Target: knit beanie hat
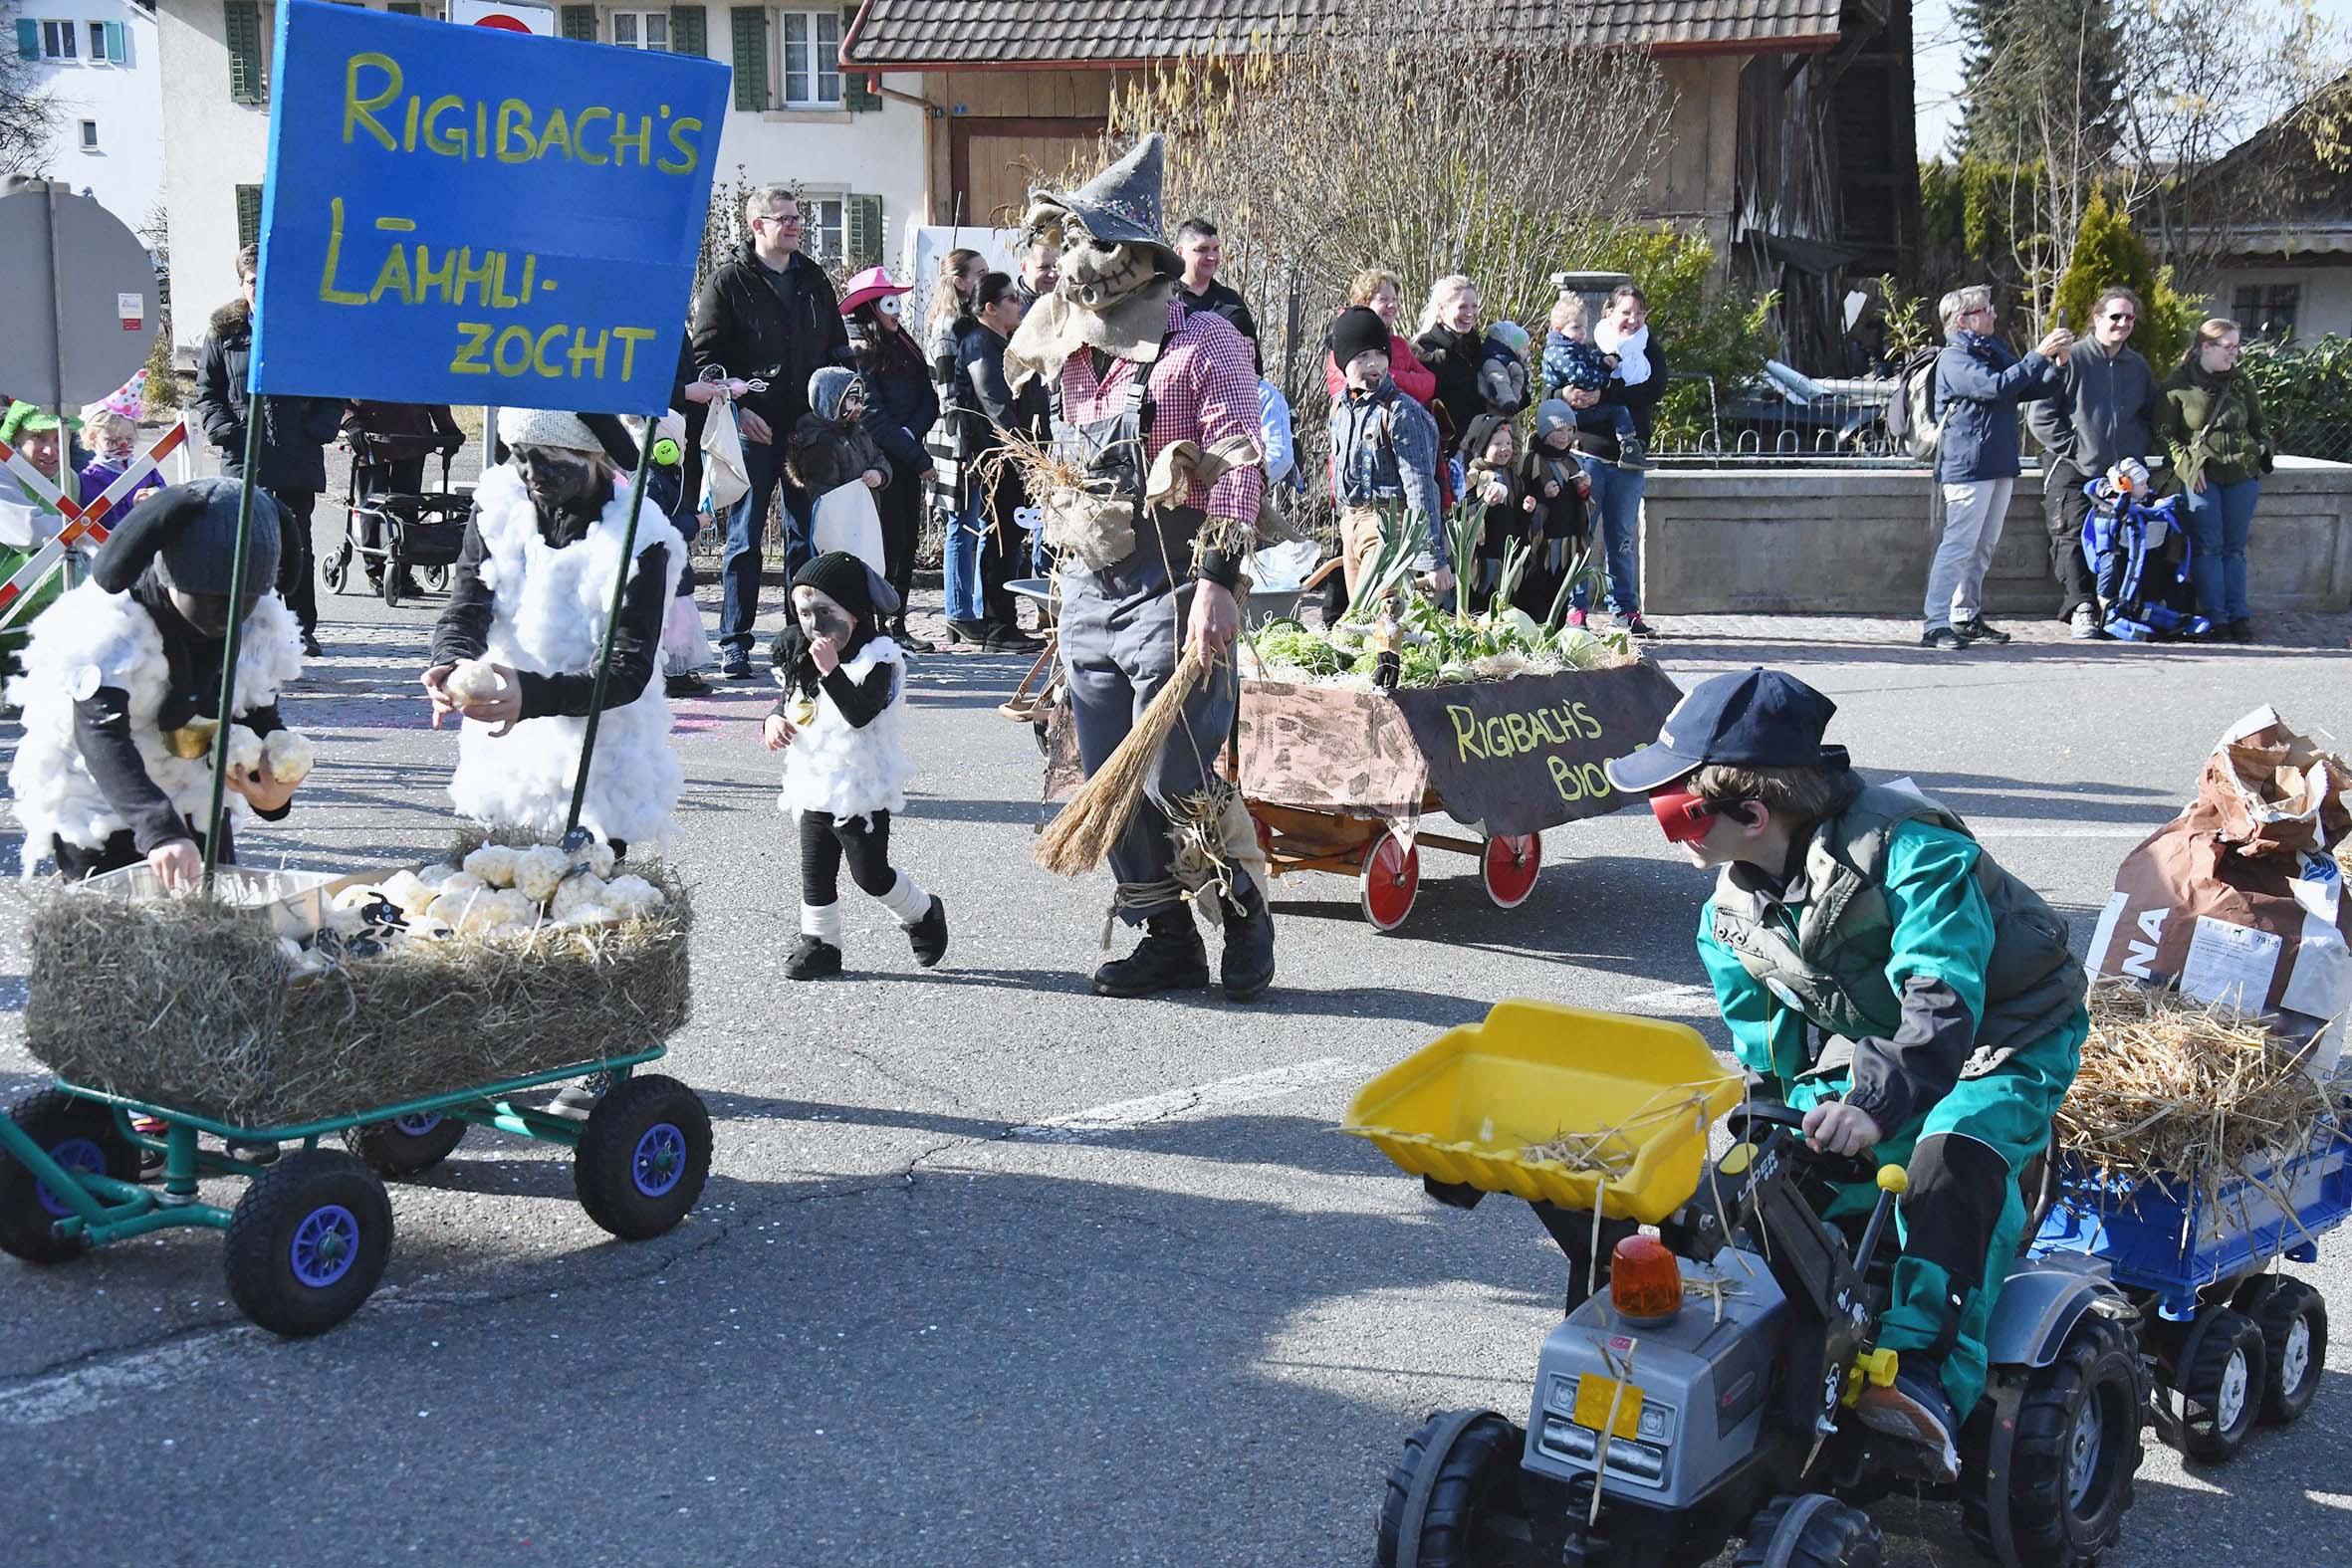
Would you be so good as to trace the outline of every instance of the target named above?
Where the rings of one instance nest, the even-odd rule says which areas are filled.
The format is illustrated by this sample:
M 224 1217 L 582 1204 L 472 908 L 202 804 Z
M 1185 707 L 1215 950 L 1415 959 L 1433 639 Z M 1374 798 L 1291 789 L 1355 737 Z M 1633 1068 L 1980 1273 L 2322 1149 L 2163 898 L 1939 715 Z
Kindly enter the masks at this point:
M 1330 332 L 1330 345 L 1334 363 L 1343 372 L 1356 356 L 1367 351 L 1376 351 L 1386 355 L 1390 350 L 1390 336 L 1387 326 L 1371 308 L 1358 306 L 1343 311 L 1335 320 Z
M 1528 356 L 1530 340 L 1528 332 L 1516 323 L 1506 321 L 1493 324 L 1488 330 L 1487 336 L 1503 343 L 1510 351 L 1523 360 Z
M 850 613 L 863 629 L 896 612 L 900 605 L 896 592 L 856 555 L 835 551 L 819 556 L 794 576 L 793 587 L 809 586 L 828 596 Z
M 831 422 L 838 418 L 842 402 L 852 390 L 861 386 L 860 378 L 854 371 L 838 366 L 825 366 L 815 371 L 811 377 L 808 390 L 811 407 L 822 418 Z
M 18 401 L 9 405 L 0 420 L 0 439 L 15 445 L 24 434 L 43 433 L 57 430 L 62 422 L 56 414 L 30 402 Z M 76 422 L 70 419 L 63 422 L 71 425 Z
M 152 564 L 158 566 L 164 583 L 188 593 L 225 596 L 229 590 L 237 533 L 241 482 L 216 475 L 150 492 L 116 526 L 93 560 L 92 578 L 108 593 L 128 590 Z M 255 599 L 275 581 L 281 534 L 277 505 L 264 491 L 254 491 L 248 535 L 245 586 L 248 599 Z
M 509 447 L 528 445 L 584 452 L 600 456 L 605 454 L 604 444 L 577 414 L 562 410 L 501 407 L 498 421 L 498 438 Z
M 1535 414 L 1535 432 L 1539 440 L 1562 427 L 1574 427 L 1574 411 L 1565 401 L 1555 398 L 1548 398 L 1538 404 Z

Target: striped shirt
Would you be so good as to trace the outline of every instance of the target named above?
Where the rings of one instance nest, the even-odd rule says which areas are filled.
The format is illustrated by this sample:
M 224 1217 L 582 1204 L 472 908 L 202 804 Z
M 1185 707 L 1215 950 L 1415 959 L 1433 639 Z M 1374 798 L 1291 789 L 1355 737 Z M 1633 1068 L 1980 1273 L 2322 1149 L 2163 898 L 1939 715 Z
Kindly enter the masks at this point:
M 1175 441 L 1191 440 L 1206 448 L 1232 435 L 1260 440 L 1258 382 L 1251 343 L 1225 318 L 1204 310 L 1188 316 L 1179 301 L 1170 301 L 1170 337 L 1150 373 L 1149 390 L 1154 410 L 1146 463 Z M 1115 359 L 1097 381 L 1090 351 L 1071 352 L 1061 371 L 1061 408 L 1071 424 L 1091 423 L 1120 414 L 1138 366 L 1133 360 Z M 1262 467 L 1231 468 L 1211 486 L 1194 482 L 1185 503 L 1217 519 L 1256 525 L 1264 483 Z

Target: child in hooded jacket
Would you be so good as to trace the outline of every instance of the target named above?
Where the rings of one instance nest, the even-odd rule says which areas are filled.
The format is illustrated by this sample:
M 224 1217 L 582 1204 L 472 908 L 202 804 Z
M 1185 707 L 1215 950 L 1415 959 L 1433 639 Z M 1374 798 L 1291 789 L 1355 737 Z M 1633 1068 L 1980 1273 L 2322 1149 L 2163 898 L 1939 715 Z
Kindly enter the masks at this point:
M 863 482 L 871 491 L 880 491 L 891 481 L 891 466 L 869 430 L 861 424 L 867 402 L 862 380 L 853 370 L 829 365 L 813 373 L 809 386 L 811 408 L 797 423 L 787 444 L 786 467 L 789 478 L 812 497 L 821 497 L 844 486 Z
M 899 606 L 895 591 L 859 558 L 837 550 L 817 558 L 795 577 L 791 617 L 772 643 L 771 657 L 782 692 L 763 729 L 766 747 L 786 754 L 779 809 L 797 818 L 802 855 L 801 937 L 786 962 L 789 978 L 809 981 L 842 973 L 838 874 L 845 859 L 856 887 L 882 904 L 906 930 L 918 965 L 933 968 L 946 953 L 948 933 L 943 902 L 889 862 L 890 814 L 904 806 L 904 785 L 913 773 L 903 745 L 903 653 L 882 627 Z
M 1547 617 L 1576 557 L 1584 550 L 1589 531 L 1588 502 L 1590 484 L 1573 447 L 1576 428 L 1573 409 L 1563 400 L 1548 397 L 1536 407 L 1535 431 L 1521 471 L 1529 495 L 1535 503 L 1537 549 L 1514 599 L 1538 620 Z
M 1496 593 L 1506 551 L 1515 541 L 1525 548 L 1530 546 L 1536 503 L 1522 474 L 1518 429 L 1507 417 L 1488 415 L 1474 421 L 1464 449 L 1466 464 L 1465 498 L 1482 509 L 1483 518 L 1470 574 L 1473 611 L 1482 612 L 1491 606 Z
M 1506 321 L 1491 325 L 1482 343 L 1479 370 L 1479 389 L 1489 413 L 1508 417 L 1517 415 L 1529 405 L 1529 365 L 1530 341 L 1528 332 L 1517 324 Z

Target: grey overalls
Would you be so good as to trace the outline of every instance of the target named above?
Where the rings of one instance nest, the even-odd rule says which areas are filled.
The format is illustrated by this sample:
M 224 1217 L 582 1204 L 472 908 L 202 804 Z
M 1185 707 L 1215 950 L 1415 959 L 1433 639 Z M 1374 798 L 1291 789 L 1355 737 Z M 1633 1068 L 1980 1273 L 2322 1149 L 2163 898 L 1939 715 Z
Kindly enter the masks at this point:
M 1072 400 L 1059 398 L 1053 427 L 1056 456 L 1085 471 L 1101 496 L 1129 500 L 1135 508 L 1137 549 L 1106 569 L 1088 570 L 1072 560 L 1060 568 L 1059 653 L 1069 690 L 1080 758 L 1089 778 L 1104 764 L 1172 674 L 1180 656 L 1195 586 L 1191 579 L 1194 545 L 1206 514 L 1191 507 L 1152 510 L 1144 500 L 1153 409 L 1149 388 L 1150 373 L 1175 334 L 1167 335 L 1149 361 L 1137 361 L 1119 413 L 1089 423 L 1071 423 L 1061 412 Z M 1237 701 L 1236 672 L 1230 651 L 1195 688 L 1145 784 L 1145 796 L 1108 856 L 1118 884 L 1114 911 L 1131 926 L 1184 905 L 1171 874 L 1174 851 L 1164 801 L 1179 801 L 1205 787 L 1229 734 Z

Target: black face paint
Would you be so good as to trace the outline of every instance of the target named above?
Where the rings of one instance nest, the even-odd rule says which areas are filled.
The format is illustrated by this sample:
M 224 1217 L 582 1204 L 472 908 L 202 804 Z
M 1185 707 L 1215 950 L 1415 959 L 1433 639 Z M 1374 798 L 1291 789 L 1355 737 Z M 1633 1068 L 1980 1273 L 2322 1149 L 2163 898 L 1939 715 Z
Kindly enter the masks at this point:
M 169 590 L 172 606 L 195 633 L 208 639 L 225 638 L 230 624 L 230 600 L 226 594 L 198 594 L 175 588 Z
M 592 455 L 568 449 L 525 445 L 512 449 L 512 461 L 530 498 L 542 513 L 580 512 L 595 510 L 595 492 L 599 478 L 598 467 Z
M 802 602 L 796 597 L 796 612 L 803 630 L 812 641 L 827 638 L 844 644 L 854 634 L 855 622 L 838 604 L 828 600 Z

